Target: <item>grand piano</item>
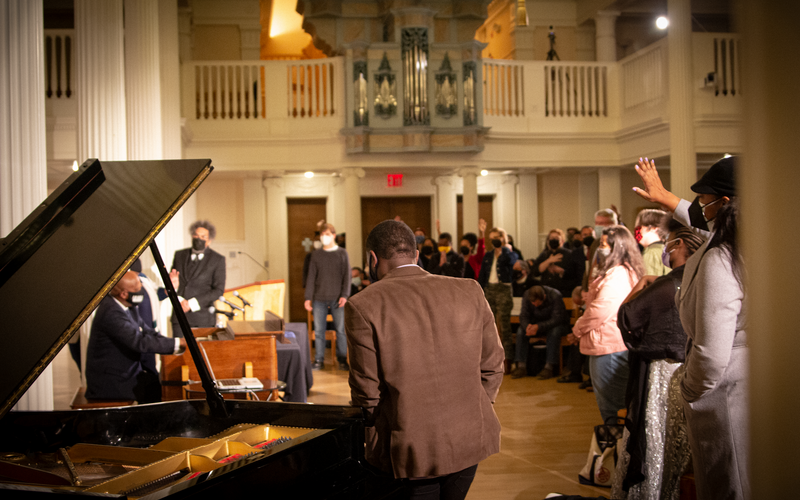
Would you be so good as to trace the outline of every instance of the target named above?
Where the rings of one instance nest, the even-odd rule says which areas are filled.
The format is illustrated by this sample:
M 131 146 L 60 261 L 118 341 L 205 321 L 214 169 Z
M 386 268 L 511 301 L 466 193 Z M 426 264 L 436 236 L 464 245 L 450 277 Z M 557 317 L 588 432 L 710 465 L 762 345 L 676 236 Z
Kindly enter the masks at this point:
M 213 495 L 260 494 L 306 498 L 395 498 L 400 492 L 399 483 L 372 468 L 364 459 L 365 414 L 361 408 L 221 399 L 183 315 L 180 322 L 207 396 L 205 400 L 190 400 L 104 409 L 42 412 L 11 411 L 16 403 L 140 254 L 150 246 L 173 304 L 178 304 L 163 262 L 153 239 L 213 169 L 210 160 L 180 160 L 120 162 L 88 160 L 0 243 L 0 303 L 5 308 L 0 367 L 0 498 L 33 498 L 69 495 L 121 498 L 204 498 Z

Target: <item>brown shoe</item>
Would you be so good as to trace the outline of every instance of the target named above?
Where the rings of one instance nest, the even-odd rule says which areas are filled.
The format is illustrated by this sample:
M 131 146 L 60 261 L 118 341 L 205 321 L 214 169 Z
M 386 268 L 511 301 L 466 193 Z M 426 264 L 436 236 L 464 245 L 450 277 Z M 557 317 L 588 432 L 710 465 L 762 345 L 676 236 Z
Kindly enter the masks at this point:
M 554 374 L 552 369 L 550 368 L 544 368 L 539 374 L 537 378 L 540 380 L 546 380 L 552 378 L 553 378 Z
M 511 373 L 511 377 L 512 379 L 516 379 L 521 378 L 527 376 L 527 372 L 526 368 L 518 367 Z

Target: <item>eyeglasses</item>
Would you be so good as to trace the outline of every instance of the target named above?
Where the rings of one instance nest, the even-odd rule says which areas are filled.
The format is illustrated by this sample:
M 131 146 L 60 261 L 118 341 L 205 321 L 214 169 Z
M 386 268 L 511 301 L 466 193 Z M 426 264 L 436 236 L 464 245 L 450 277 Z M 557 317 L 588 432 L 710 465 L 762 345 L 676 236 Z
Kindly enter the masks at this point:
M 715 200 L 706 204 L 704 204 L 698 201 L 698 203 L 701 209 L 703 216 L 705 217 L 705 208 L 716 203 L 720 202 L 724 198 L 719 198 Z

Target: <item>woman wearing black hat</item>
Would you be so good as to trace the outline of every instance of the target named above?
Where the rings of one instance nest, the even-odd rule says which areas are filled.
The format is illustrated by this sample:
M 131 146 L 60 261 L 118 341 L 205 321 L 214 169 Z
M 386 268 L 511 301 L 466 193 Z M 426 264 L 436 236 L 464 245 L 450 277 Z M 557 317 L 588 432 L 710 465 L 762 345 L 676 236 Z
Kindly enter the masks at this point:
M 750 494 L 748 472 L 748 351 L 745 332 L 746 316 L 742 279 L 743 269 L 737 238 L 739 204 L 735 188 L 735 157 L 727 157 L 715 163 L 691 189 L 699 195 L 692 204 L 664 189 L 652 160 L 640 160 L 637 169 L 646 189 L 634 188 L 637 194 L 674 212 L 673 218 L 710 237 L 686 263 L 681 287 L 675 298 L 682 325 L 688 336 L 685 368 L 680 391 L 688 426 L 698 498 L 748 498 Z

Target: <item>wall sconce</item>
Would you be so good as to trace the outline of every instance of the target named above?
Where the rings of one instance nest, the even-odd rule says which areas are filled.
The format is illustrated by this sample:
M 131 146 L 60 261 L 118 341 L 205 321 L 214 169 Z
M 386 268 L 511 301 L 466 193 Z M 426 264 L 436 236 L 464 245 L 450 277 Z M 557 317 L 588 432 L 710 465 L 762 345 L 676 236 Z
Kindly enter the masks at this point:
M 526 4 L 525 0 L 518 0 L 517 4 L 517 13 L 516 20 L 517 26 L 528 26 L 529 22 L 528 16 L 525 3 Z

